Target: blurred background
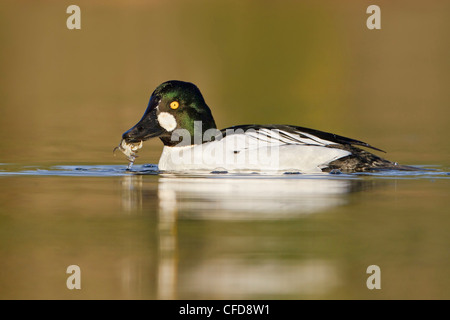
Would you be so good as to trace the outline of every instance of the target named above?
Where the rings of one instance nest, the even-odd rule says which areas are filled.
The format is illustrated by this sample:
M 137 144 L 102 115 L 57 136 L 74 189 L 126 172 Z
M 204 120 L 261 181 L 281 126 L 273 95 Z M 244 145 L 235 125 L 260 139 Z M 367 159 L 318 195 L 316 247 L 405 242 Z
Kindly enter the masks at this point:
M 448 163 L 448 132 L 450 109 L 449 37 L 450 23 L 447 16 L 450 4 L 444 1 L 376 1 L 381 9 L 382 30 L 369 30 L 366 26 L 368 2 L 364 1 L 213 1 L 75 1 L 81 9 L 81 30 L 66 29 L 67 7 L 74 1 L 14 1 L 2 0 L 0 4 L 0 135 L 1 162 L 12 163 L 22 162 L 121 163 L 124 157 L 112 157 L 112 150 L 118 143 L 123 132 L 135 124 L 142 116 L 154 87 L 167 80 L 176 79 L 193 82 L 199 86 L 220 128 L 245 123 L 270 123 L 291 124 L 319 129 L 362 140 L 388 151 L 388 159 L 411 164 Z M 146 143 L 141 153 L 146 162 L 156 163 L 163 145 L 157 139 Z
M 385 158 L 405 164 L 449 167 L 450 83 L 450 2 L 438 0 L 361 1 L 171 0 L 22 1 L 0 0 L 0 298 L 95 298 L 200 299 L 397 298 L 449 298 L 448 176 L 411 179 L 362 177 L 313 179 L 257 179 L 244 184 L 238 179 L 185 179 L 145 175 L 102 176 L 102 166 L 126 168 L 125 156 L 111 153 L 123 134 L 141 118 L 153 90 L 162 82 L 173 79 L 193 82 L 200 88 L 220 128 L 240 124 L 291 124 L 318 129 L 365 141 L 388 152 Z M 145 143 L 136 164 L 157 163 L 163 144 L 156 138 Z M 65 287 L 67 265 L 79 264 L 82 271 L 82 290 L 72 292 Z M 365 287 L 367 265 L 379 264 L 382 271 L 382 290 L 372 292 Z M 381 7 L 381 30 L 368 30 L 366 8 L 372 3 Z M 66 8 L 73 3 L 81 7 L 81 30 L 68 30 Z M 71 168 L 68 175 L 58 174 L 60 168 Z M 31 174 L 15 175 L 29 169 Z

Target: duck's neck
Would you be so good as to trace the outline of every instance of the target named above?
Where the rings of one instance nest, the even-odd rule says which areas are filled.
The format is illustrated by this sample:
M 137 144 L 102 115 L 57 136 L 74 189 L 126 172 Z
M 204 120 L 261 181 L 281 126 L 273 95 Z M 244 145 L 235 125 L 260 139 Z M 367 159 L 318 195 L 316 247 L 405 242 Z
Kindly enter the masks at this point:
M 165 146 L 176 147 L 186 146 L 191 145 L 198 145 L 209 141 L 214 140 L 213 136 L 216 136 L 219 132 L 216 127 L 215 120 L 211 117 L 200 121 L 189 121 L 188 123 L 184 123 L 182 127 L 183 129 L 177 129 L 167 135 L 159 137 Z

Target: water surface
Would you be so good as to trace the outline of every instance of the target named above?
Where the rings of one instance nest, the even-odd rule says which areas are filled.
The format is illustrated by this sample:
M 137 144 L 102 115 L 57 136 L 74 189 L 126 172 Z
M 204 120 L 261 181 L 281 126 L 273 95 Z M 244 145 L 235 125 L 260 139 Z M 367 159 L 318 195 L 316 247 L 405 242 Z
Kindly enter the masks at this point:
M 127 172 L 125 165 L 53 165 L 44 167 L 1 164 L 0 169 L 0 251 L 1 259 L 0 294 L 2 298 L 211 299 L 397 298 L 448 298 L 450 283 L 447 276 L 450 265 L 448 226 L 450 222 L 448 212 L 449 172 L 440 167 L 436 171 L 392 172 L 373 174 L 260 175 L 252 174 L 160 174 L 152 165 L 137 165 Z M 82 271 L 82 289 L 74 291 L 66 289 L 66 267 L 73 264 L 79 265 Z M 374 264 L 380 266 L 382 273 L 382 289 L 373 291 L 366 288 L 367 267 Z

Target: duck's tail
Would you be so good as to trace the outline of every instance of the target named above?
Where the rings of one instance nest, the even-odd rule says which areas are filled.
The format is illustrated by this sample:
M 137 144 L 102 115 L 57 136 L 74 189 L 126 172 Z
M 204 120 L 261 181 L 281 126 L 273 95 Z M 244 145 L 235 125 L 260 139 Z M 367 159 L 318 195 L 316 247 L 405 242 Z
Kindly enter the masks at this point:
M 333 161 L 322 171 L 328 172 L 334 170 L 339 170 L 342 172 L 366 172 L 386 170 L 414 171 L 421 170 L 421 169 L 411 166 L 401 165 L 396 162 L 392 162 L 366 151 L 356 147 L 347 145 L 331 145 L 328 147 L 343 149 L 352 153 L 345 157 Z

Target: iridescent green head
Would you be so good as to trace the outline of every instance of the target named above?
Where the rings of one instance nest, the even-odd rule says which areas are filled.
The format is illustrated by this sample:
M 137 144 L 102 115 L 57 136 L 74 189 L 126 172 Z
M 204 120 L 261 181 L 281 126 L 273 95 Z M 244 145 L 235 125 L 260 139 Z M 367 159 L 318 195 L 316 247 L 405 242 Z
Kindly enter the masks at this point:
M 174 139 L 173 134 L 178 129 L 185 129 L 191 136 L 191 143 L 194 143 L 194 134 L 195 130 L 199 130 L 199 122 L 201 122 L 201 131 L 203 135 L 206 130 L 216 128 L 215 123 L 210 110 L 205 101 L 199 89 L 194 84 L 187 82 L 172 80 L 163 83 L 156 88 L 152 94 L 147 108 L 141 120 L 134 126 L 123 134 L 122 138 L 128 143 L 134 143 L 147 140 L 153 137 L 159 137 L 165 145 L 172 146 L 180 143 L 179 139 Z

